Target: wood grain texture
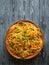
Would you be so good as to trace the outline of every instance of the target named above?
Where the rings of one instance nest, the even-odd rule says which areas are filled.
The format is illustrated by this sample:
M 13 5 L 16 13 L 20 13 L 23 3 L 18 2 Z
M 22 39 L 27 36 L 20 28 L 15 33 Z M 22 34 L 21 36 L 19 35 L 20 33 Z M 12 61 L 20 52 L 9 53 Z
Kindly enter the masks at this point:
M 49 65 L 49 0 L 0 0 L 0 65 Z M 21 20 L 22 19 L 34 21 L 34 23 L 36 23 L 42 30 L 44 34 L 45 41 L 44 42 L 44 47 L 42 51 L 40 52 L 38 56 L 32 59 L 28 60 L 20 60 L 16 59 L 11 56 L 10 55 L 7 51 L 6 49 L 5 42 L 5 36 L 6 32 L 10 26 L 11 25 L 18 20 Z

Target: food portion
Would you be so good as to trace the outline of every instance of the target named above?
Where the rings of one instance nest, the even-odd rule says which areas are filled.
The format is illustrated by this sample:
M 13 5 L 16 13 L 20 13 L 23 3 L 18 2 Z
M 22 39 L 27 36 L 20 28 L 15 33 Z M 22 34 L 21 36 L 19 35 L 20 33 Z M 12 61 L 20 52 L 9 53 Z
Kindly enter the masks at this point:
M 25 22 L 22 21 L 18 22 L 10 27 L 10 28 L 7 35 L 7 42 L 11 51 L 13 51 L 16 55 L 21 57 L 24 58 L 37 52 L 38 52 L 41 47 L 43 42 L 42 39 L 42 34 L 39 28 L 37 27 L 33 24 L 29 22 Z

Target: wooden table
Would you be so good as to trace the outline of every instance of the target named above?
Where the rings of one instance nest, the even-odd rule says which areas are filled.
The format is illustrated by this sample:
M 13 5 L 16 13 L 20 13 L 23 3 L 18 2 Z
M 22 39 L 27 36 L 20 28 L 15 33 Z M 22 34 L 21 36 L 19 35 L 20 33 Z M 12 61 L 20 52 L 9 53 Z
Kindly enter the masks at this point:
M 0 65 L 49 65 L 49 0 L 0 0 Z M 34 21 L 34 23 L 36 23 L 42 30 L 44 34 L 45 41 L 44 42 L 44 47 L 42 51 L 40 52 L 38 56 L 29 60 L 21 60 L 15 59 L 11 56 L 9 54 L 6 49 L 5 42 L 5 36 L 6 32 L 10 26 L 11 25 L 18 20 L 21 20 L 22 19 Z

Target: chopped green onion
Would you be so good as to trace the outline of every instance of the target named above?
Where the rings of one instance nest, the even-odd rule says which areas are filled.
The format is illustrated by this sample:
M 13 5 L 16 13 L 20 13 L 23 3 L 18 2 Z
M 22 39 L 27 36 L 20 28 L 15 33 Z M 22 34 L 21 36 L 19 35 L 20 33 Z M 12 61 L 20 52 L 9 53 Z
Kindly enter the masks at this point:
M 25 40 L 26 38 L 27 37 L 22 37 L 22 40 Z
M 20 40 L 20 38 L 15 39 L 19 42 Z
M 41 37 L 40 36 L 39 32 L 38 34 L 37 32 L 37 38 Z

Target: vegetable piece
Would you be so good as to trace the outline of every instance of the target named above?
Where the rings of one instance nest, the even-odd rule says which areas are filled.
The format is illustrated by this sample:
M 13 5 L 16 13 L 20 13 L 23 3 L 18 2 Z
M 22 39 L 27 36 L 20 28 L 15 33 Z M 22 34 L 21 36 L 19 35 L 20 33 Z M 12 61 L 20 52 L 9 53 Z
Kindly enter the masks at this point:
M 37 32 L 37 38 L 41 37 L 40 36 L 39 32 L 38 34 Z
M 23 32 L 26 34 L 26 31 Z
M 17 40 L 18 43 L 20 40 L 20 38 L 15 39 Z
M 8 45 L 13 46 L 13 43 L 11 42 L 8 43 L 10 44 Z
M 27 40 L 26 35 L 26 33 L 23 33 L 22 38 L 22 40 Z
M 25 37 L 23 35 L 22 40 L 25 40 Z
M 35 48 L 34 48 L 30 51 L 33 53 L 38 50 Z

